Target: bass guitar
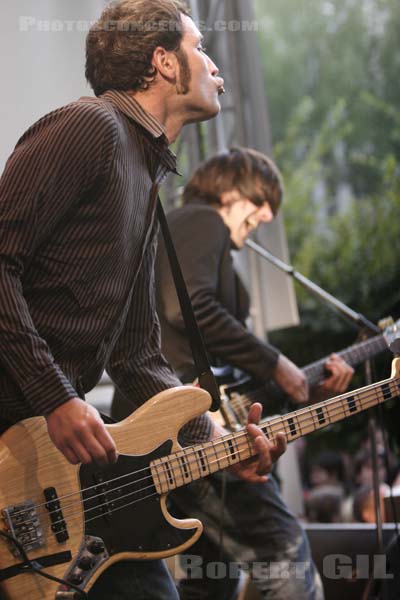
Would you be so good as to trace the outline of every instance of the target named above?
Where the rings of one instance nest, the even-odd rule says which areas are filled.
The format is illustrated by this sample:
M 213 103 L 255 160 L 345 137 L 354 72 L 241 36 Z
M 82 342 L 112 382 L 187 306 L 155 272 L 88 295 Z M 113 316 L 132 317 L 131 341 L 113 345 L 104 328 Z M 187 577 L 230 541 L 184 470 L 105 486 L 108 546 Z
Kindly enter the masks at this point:
M 177 435 L 184 423 L 205 412 L 210 407 L 210 395 L 203 390 L 191 386 L 169 389 L 155 396 L 122 422 L 106 426 L 121 453 L 115 465 L 103 468 L 93 465 L 71 465 L 50 441 L 44 417 L 36 417 L 22 421 L 8 429 L 0 439 L 0 510 L 2 518 L 0 528 L 0 596 L 7 600 L 69 600 L 83 598 L 101 573 L 111 564 L 121 560 L 141 560 L 161 558 L 183 551 L 196 541 L 202 530 L 202 524 L 196 519 L 176 520 L 166 509 L 166 494 L 172 490 L 249 458 L 255 454 L 255 450 L 245 430 L 228 434 L 219 439 L 183 449 L 178 445 Z M 290 441 L 400 395 L 400 359 L 394 359 L 390 378 L 266 422 L 261 427 L 271 441 L 282 430 Z

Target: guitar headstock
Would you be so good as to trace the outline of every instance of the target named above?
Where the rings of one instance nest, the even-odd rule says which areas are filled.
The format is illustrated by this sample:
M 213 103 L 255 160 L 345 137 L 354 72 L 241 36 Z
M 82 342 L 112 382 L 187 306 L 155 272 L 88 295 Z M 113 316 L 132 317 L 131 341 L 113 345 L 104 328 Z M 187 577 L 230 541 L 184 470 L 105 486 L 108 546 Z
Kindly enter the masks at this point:
M 389 348 L 390 348 L 392 352 L 396 354 L 400 354 L 400 318 L 398 320 L 384 329 L 383 336 Z M 394 350 L 392 346 L 394 346 Z

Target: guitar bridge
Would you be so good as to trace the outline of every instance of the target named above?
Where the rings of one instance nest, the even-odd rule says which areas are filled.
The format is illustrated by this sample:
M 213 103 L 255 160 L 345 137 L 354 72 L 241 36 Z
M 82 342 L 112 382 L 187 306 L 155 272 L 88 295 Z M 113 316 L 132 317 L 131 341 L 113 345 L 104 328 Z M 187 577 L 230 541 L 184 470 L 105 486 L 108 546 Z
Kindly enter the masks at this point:
M 6 525 L 6 529 L 9 534 L 18 540 L 26 553 L 44 546 L 44 541 L 42 528 L 36 510 L 33 500 L 27 500 L 25 502 L 2 509 L 2 515 Z M 10 542 L 10 548 L 13 555 L 17 557 L 22 558 L 21 554 L 16 545 Z

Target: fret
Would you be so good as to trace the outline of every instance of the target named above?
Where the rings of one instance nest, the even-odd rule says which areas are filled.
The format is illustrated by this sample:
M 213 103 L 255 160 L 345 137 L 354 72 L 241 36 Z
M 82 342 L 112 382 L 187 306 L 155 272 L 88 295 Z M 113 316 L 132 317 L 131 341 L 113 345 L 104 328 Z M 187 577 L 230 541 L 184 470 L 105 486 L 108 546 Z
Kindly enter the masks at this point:
M 249 456 L 251 456 L 253 451 L 253 449 L 250 442 L 249 436 L 246 434 L 245 433 L 244 438 L 245 444 L 247 445 L 247 449 L 249 453 Z M 263 430 L 263 427 L 260 428 Z M 261 427 L 261 424 L 260 425 Z
M 287 417 L 287 423 L 289 427 L 290 436 L 293 440 L 294 435 L 295 437 L 297 433 L 296 425 L 294 421 L 293 417 L 289 417 L 288 419 Z
M 175 461 L 178 469 L 180 473 L 180 477 L 182 481 L 185 481 L 185 478 L 183 466 L 181 462 L 181 456 L 180 454 L 176 454 L 175 457 Z M 179 482 L 179 479 L 178 480 Z
M 383 397 L 384 401 L 391 399 L 392 396 L 389 384 L 383 384 L 381 387 Z
M 153 476 L 153 481 L 158 493 L 166 493 L 170 491 L 176 487 L 175 481 L 169 462 L 170 458 L 174 458 L 173 457 L 165 457 L 156 460 L 152 462 L 151 467 L 151 472 Z M 156 474 L 159 483 L 160 484 L 156 485 L 154 475 Z
M 346 417 L 346 397 L 342 396 L 338 396 L 340 397 L 326 401 L 326 405 L 327 409 L 325 413 L 328 419 L 328 424 L 334 423 Z
M 245 429 L 233 434 L 229 434 L 219 439 L 179 451 L 173 455 L 152 461 L 151 468 L 154 485 L 158 493 L 165 493 L 189 482 L 243 460 L 257 453 Z M 400 360 L 396 359 L 393 365 L 393 378 L 389 379 L 323 402 L 317 405 L 295 411 L 281 418 L 267 419 L 261 423 L 261 429 L 270 441 L 274 441 L 276 433 L 283 430 L 288 442 L 299 437 L 376 405 L 380 403 L 400 395 L 400 378 L 395 376 L 400 370 Z
M 222 443 L 224 452 L 224 455 L 222 460 L 226 461 L 227 465 L 231 464 L 230 463 L 230 457 L 231 457 L 229 444 L 229 440 L 224 437 L 222 438 L 221 439 Z
M 299 413 L 296 411 L 294 411 L 291 416 L 297 421 L 297 426 L 298 430 L 297 437 L 301 437 L 303 434 L 300 418 L 299 420 Z
M 244 460 L 249 457 L 254 453 L 254 449 L 251 445 L 249 435 L 243 430 L 240 435 L 236 436 L 233 441 L 236 447 L 236 450 L 240 459 L 240 460 Z
M 154 484 L 156 488 L 157 491 L 161 491 L 162 487 L 162 481 L 160 477 L 159 470 L 159 465 L 154 465 L 154 468 L 151 468 L 151 474 L 153 478 Z M 154 481 L 156 477 L 157 481 Z
M 318 421 L 318 425 L 321 426 L 325 424 L 326 418 L 325 420 L 324 410 L 322 406 L 319 406 L 316 410 L 315 408 L 315 413 Z
M 300 433 L 299 437 L 303 436 L 316 430 L 317 428 L 315 421 L 314 411 L 311 407 L 306 409 L 300 409 L 295 412 L 295 415 L 297 420 Z
M 282 424 L 285 435 L 287 440 L 291 439 L 290 438 L 289 436 L 290 432 L 287 431 L 287 425 L 286 427 L 287 421 L 287 417 L 283 417 L 281 420 L 281 424 Z
M 350 414 L 357 412 L 357 401 L 355 396 L 348 396 L 346 399 L 347 403 L 347 407 Z
M 202 477 L 202 472 L 201 467 L 198 456 L 196 448 L 188 447 L 190 448 L 184 448 L 183 450 L 186 456 L 188 463 L 190 467 L 192 480 L 195 480 Z M 193 457 L 193 460 L 190 458 Z
M 318 424 L 315 420 L 315 412 L 311 407 L 310 412 L 310 413 L 312 420 L 313 430 L 316 430 L 318 428 Z
M 167 480 L 172 487 L 175 482 L 174 477 L 172 473 L 170 465 L 168 459 L 167 461 L 163 463 L 164 468 L 167 476 Z
M 264 434 L 265 433 L 267 437 L 270 441 L 273 441 L 274 437 L 274 431 L 273 431 L 271 423 L 265 422 L 264 424 L 263 422 L 262 430 L 266 429 L 265 430 Z M 279 423 L 281 423 L 282 419 L 279 419 Z M 268 430 L 269 428 L 269 432 Z
M 212 473 L 221 469 L 220 460 L 215 446 L 213 442 L 209 442 L 206 446 L 206 454 L 209 454 L 208 450 L 211 450 L 215 458 L 212 462 L 210 458 L 208 458 L 208 464 L 210 472 Z
M 206 475 L 209 473 L 209 472 L 204 455 L 203 447 L 202 446 L 196 450 L 196 453 L 199 457 L 201 466 L 201 470 L 205 476 Z
M 235 449 L 235 445 L 233 437 L 227 440 L 229 451 L 231 455 L 233 463 L 236 460 L 240 460 L 240 454 L 237 447 Z
M 187 457 L 184 455 L 179 457 L 179 461 L 181 466 L 181 470 L 183 470 L 184 479 L 186 479 L 190 478 L 189 466 L 187 462 Z

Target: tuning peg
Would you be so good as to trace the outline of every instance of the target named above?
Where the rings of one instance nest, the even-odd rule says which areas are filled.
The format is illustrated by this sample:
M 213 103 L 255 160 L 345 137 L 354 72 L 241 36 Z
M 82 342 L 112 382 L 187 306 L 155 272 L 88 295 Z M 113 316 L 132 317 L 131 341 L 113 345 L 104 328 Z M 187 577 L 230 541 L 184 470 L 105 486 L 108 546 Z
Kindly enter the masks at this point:
M 383 331 L 389 327 L 393 326 L 394 322 L 393 317 L 389 316 L 379 320 L 378 325 L 379 328 Z

